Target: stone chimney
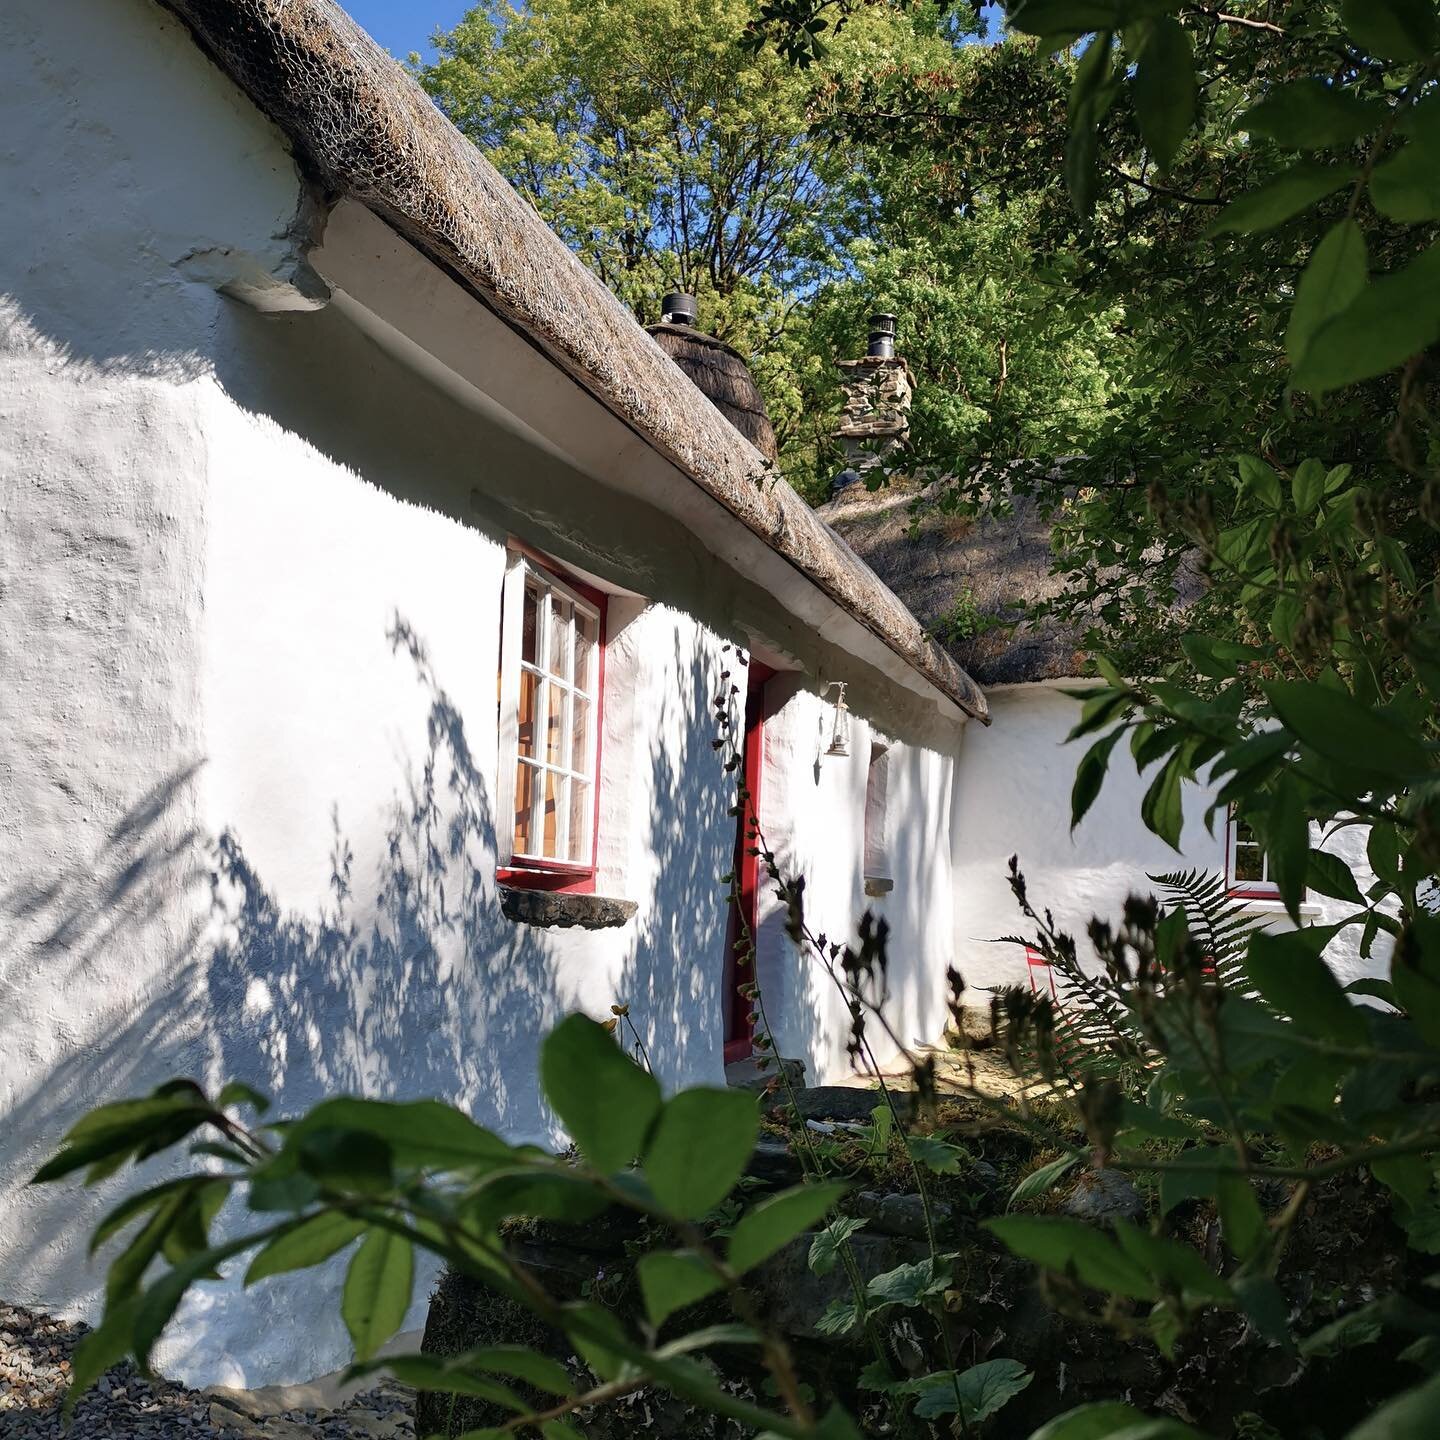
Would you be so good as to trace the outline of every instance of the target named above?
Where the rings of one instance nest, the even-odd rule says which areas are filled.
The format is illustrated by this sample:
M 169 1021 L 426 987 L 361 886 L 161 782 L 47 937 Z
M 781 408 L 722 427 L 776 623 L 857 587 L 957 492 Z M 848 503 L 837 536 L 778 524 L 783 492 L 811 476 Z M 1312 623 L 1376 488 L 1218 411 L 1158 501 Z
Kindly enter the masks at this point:
M 888 466 L 890 456 L 902 447 L 909 434 L 909 414 L 913 392 L 913 380 L 906 361 L 894 354 L 895 316 L 887 314 L 871 315 L 867 355 L 860 359 L 837 361 L 845 398 L 840 423 L 835 433 L 843 448 L 847 467 L 861 478 L 876 466 Z

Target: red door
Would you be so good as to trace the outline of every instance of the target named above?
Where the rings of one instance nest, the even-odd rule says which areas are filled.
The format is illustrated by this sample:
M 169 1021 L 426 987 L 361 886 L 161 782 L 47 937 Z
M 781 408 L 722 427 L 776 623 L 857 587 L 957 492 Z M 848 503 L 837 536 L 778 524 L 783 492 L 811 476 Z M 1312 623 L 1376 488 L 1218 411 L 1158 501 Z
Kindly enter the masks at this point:
M 728 924 L 722 992 L 724 1011 L 724 1059 L 726 1064 L 749 1057 L 753 1051 L 752 1001 L 740 993 L 740 987 L 754 981 L 754 960 L 737 952 L 746 928 L 753 940 L 758 934 L 759 893 L 763 875 L 759 857 L 748 853 L 748 820 L 759 811 L 763 764 L 764 685 L 774 671 L 752 658 L 748 674 L 743 745 L 743 772 L 750 799 L 744 813 L 738 817 L 734 864 L 737 881 L 737 903 L 732 908 Z

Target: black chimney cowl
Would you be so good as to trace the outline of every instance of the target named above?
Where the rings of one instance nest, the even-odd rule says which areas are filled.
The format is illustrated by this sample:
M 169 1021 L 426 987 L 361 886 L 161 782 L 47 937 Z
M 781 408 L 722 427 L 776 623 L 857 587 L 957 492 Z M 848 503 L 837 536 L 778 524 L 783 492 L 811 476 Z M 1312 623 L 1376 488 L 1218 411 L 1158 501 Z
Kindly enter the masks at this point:
M 896 315 L 887 313 L 877 313 L 870 316 L 867 354 L 867 358 L 893 358 L 895 354 Z
M 663 296 L 661 303 L 661 323 L 693 326 L 697 320 L 698 308 L 696 298 L 692 295 L 682 292 L 670 292 Z

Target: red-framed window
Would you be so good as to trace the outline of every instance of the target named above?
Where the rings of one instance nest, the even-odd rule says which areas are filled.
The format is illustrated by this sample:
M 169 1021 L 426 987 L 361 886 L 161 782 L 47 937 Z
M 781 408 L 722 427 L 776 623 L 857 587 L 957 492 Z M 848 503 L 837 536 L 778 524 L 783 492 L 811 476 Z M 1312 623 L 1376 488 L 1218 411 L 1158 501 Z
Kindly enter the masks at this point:
M 595 887 L 604 680 L 606 596 L 536 552 L 513 543 L 509 552 L 502 604 L 500 683 L 500 756 L 497 878 L 503 883 L 549 889 L 593 892 Z
M 1268 858 L 1253 828 L 1232 810 L 1229 814 L 1227 828 L 1226 878 L 1229 894 L 1243 898 L 1272 899 L 1279 896 L 1278 886 L 1270 876 Z

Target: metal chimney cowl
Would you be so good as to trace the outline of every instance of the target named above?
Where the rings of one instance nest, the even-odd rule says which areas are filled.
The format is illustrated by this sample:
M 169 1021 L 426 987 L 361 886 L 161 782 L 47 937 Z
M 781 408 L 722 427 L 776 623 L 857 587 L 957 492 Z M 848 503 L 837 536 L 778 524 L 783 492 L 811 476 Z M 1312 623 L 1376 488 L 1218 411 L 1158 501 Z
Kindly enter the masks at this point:
M 698 316 L 698 304 L 695 296 L 682 292 L 669 292 L 662 297 L 661 306 L 661 323 L 694 326 Z
M 867 354 L 869 358 L 894 359 L 897 316 L 893 314 L 880 312 L 870 315 Z

